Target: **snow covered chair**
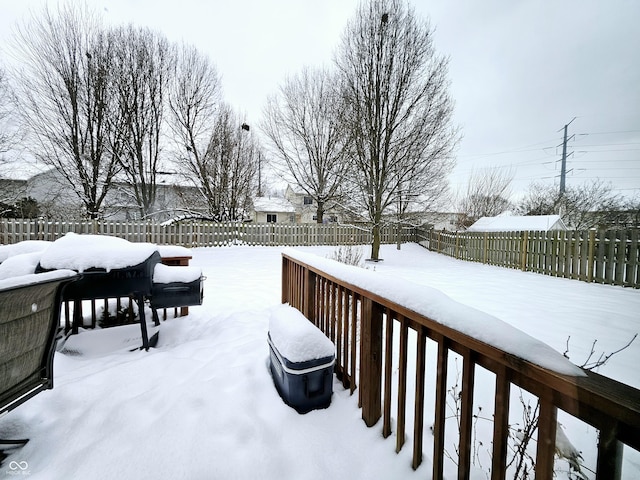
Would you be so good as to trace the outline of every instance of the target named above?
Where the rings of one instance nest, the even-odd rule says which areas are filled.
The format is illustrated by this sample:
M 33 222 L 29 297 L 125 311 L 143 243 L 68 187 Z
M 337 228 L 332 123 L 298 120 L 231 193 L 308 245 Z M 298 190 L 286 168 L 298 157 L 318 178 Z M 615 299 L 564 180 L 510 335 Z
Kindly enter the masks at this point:
M 27 275 L 0 280 L 0 418 L 43 390 L 53 388 L 53 359 L 55 350 L 56 336 L 59 326 L 61 300 L 64 287 L 76 278 L 76 273 L 68 270 L 60 270 L 47 273 Z M 17 441 L 18 445 L 27 441 Z
M 270 352 L 270 370 L 279 394 L 287 404 L 301 413 L 306 413 L 314 409 L 329 407 L 331 401 L 333 380 L 333 369 L 335 361 L 335 345 L 299 311 L 285 304 L 274 310 L 270 319 L 268 337 Z

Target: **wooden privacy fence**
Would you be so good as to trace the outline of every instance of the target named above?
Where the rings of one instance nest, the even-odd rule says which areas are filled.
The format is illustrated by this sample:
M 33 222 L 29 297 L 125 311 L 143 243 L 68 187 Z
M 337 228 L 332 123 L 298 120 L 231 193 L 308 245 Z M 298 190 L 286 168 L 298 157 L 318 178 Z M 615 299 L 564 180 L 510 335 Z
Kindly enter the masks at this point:
M 636 450 L 640 450 L 640 390 L 588 371 L 584 377 L 573 377 L 552 372 L 433 320 L 391 300 L 324 272 L 320 269 L 284 253 L 282 266 L 282 300 L 297 308 L 336 344 L 336 376 L 353 393 L 359 384 L 359 404 L 364 422 L 371 427 L 382 418 L 382 433 L 385 438 L 392 434 L 392 405 L 397 405 L 395 413 L 396 452 L 403 448 L 408 427 L 407 409 L 413 406 L 412 440 L 413 444 L 412 467 L 416 468 L 422 463 L 425 413 L 425 392 L 435 392 L 434 411 L 426 412 L 433 421 L 432 433 L 433 443 L 433 479 L 442 479 L 445 459 L 445 429 L 449 354 L 453 352 L 462 358 L 462 385 L 460 394 L 458 456 L 458 479 L 469 479 L 472 460 L 472 426 L 474 419 L 474 381 L 479 366 L 494 374 L 493 402 L 494 406 L 491 452 L 491 479 L 504 479 L 507 472 L 507 445 L 509 434 L 510 394 L 513 386 L 523 389 L 538 397 L 537 445 L 535 455 L 535 479 L 553 478 L 557 415 L 559 409 L 599 429 L 596 475 L 598 479 L 617 479 L 621 477 L 623 443 Z M 408 351 L 416 351 L 415 390 L 412 397 L 408 387 Z M 427 338 L 438 344 L 435 364 L 427 365 L 425 349 Z M 431 370 L 435 385 L 426 385 L 427 366 Z M 399 352 L 394 352 L 394 336 L 399 337 Z
M 430 250 L 459 259 L 479 262 L 492 265 L 521 269 L 521 270 L 584 281 L 640 288 L 640 229 L 614 230 L 504 232 L 449 232 L 417 229 L 416 234 L 416 241 Z
M 136 221 L 124 222 L 96 220 L 92 221 L 53 221 L 33 219 L 0 219 L 0 244 L 11 244 L 27 240 L 43 240 L 54 241 L 69 232 L 89 234 L 101 234 L 119 237 L 134 242 L 149 242 L 159 244 L 170 244 L 191 247 L 223 246 L 237 244 L 272 246 L 287 245 L 291 246 L 318 245 L 359 245 L 372 243 L 371 229 L 364 225 L 312 224 L 291 224 L 217 223 L 197 221 L 185 221 L 168 224 Z M 393 226 L 382 228 L 381 243 L 393 243 L 397 241 L 397 229 Z M 403 228 L 401 234 L 401 242 L 414 241 L 414 228 Z

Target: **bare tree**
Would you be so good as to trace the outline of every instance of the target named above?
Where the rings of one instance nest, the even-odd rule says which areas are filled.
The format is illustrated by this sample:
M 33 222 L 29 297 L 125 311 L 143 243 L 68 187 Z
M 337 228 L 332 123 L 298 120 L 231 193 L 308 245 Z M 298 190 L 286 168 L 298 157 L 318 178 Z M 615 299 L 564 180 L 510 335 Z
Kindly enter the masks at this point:
M 192 183 L 196 186 L 207 206 L 207 216 L 215 221 L 242 220 L 247 213 L 256 179 L 259 150 L 257 143 L 250 131 L 249 126 L 243 123 L 228 105 L 222 103 L 212 117 L 213 121 L 208 135 L 205 150 L 200 146 L 199 142 L 195 142 L 184 159 L 183 170 Z
M 446 177 L 453 165 L 452 153 L 458 138 L 456 129 L 452 124 L 453 102 L 448 93 L 448 59 L 436 55 L 433 43 L 433 35 L 429 24 L 417 18 L 412 8 L 399 0 L 371 0 L 361 4 L 354 19 L 349 22 L 341 40 L 336 57 L 343 97 L 342 114 L 343 127 L 349 135 L 353 165 L 353 181 L 359 191 L 357 199 L 366 210 L 372 225 L 373 240 L 371 258 L 375 260 L 379 259 L 380 233 L 384 213 L 402 197 L 409 201 L 413 196 L 435 194 L 446 186 Z
M 596 227 L 604 228 L 615 222 L 615 218 L 623 207 L 621 205 L 622 200 L 619 195 L 614 194 L 610 185 L 598 180 L 579 185 L 567 187 L 564 194 L 560 194 L 556 186 L 537 183 L 530 184 L 528 191 L 517 207 L 519 213 L 525 215 L 542 215 L 559 214 L 567 225 L 578 230 Z
M 113 149 L 118 123 L 112 95 L 112 63 L 113 47 L 101 24 L 100 18 L 87 7 L 74 7 L 69 4 L 54 11 L 45 8 L 40 15 L 33 15 L 28 23 L 18 27 L 13 49 L 22 67 L 13 69 L 16 91 L 17 108 L 22 126 L 30 135 L 29 148 L 36 158 L 58 170 L 83 204 L 86 215 L 94 219 L 100 215 L 102 204 L 118 169 L 117 154 Z
M 315 202 L 317 223 L 322 223 L 325 210 L 332 208 L 340 198 L 347 170 L 349 166 L 345 158 L 346 131 L 338 121 L 340 104 L 334 75 L 325 69 L 312 70 L 307 68 L 298 75 L 288 78 L 280 89 L 280 93 L 269 98 L 265 111 L 266 120 L 263 125 L 263 129 L 277 157 L 285 168 L 281 169 L 284 177 L 301 188 Z
M 114 31 L 113 36 L 117 45 L 115 56 L 119 112 L 124 128 L 124 134 L 119 141 L 122 147 L 118 160 L 126 176 L 135 201 L 142 217 L 152 214 L 155 206 L 157 186 L 156 177 L 160 167 L 162 146 L 161 139 L 163 134 L 168 85 L 175 60 L 175 49 L 164 36 L 145 28 L 136 28 L 131 25 Z
M 0 65 L 0 164 L 5 161 L 4 154 L 11 150 L 16 140 L 16 131 L 11 121 L 12 119 L 12 111 L 9 99 L 10 99 L 10 90 L 7 77 L 4 68 Z
M 512 171 L 491 167 L 485 169 L 472 171 L 467 183 L 466 191 L 458 202 L 458 209 L 459 214 L 456 227 L 463 229 L 467 228 L 481 217 L 498 215 L 510 209 L 511 185 L 514 175 Z
M 625 219 L 620 223 L 623 223 L 625 227 L 636 228 L 640 228 L 640 194 L 637 194 L 633 197 L 631 197 L 624 200 L 623 208 L 625 213 Z
M 202 215 L 196 205 L 208 205 L 208 216 L 218 218 L 220 213 L 218 207 L 214 205 L 212 191 L 215 187 L 211 185 L 209 168 L 211 164 L 208 152 L 210 141 L 216 125 L 216 116 L 220 105 L 221 83 L 215 66 L 194 47 L 183 45 L 179 51 L 169 94 L 170 128 L 172 132 L 176 165 L 187 181 L 197 187 L 198 193 L 195 197 L 188 194 L 189 190 L 178 189 L 190 215 Z
M 214 65 L 194 47 L 184 45 L 179 53 L 174 76 L 169 97 L 169 104 L 171 115 L 170 124 L 176 149 L 176 157 L 179 164 L 192 161 L 199 162 L 199 158 L 205 155 L 215 123 L 215 116 L 217 108 L 220 102 L 221 88 L 220 78 Z

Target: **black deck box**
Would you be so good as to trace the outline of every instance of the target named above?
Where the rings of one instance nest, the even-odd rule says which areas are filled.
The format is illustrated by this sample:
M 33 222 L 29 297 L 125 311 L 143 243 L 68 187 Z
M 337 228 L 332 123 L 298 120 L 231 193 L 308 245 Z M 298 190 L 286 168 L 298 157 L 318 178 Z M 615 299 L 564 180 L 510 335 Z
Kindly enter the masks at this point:
M 297 310 L 286 306 L 277 309 L 271 319 L 268 337 L 270 352 L 270 370 L 277 390 L 285 403 L 301 413 L 306 413 L 312 410 L 329 407 L 331 401 L 335 358 L 335 347 L 329 339 Z
M 154 308 L 163 308 L 193 306 L 201 305 L 203 298 L 202 272 L 200 268 L 185 266 L 169 266 L 158 264 L 155 268 L 151 292 L 150 304 Z
M 153 283 L 150 303 L 153 308 L 166 308 L 202 305 L 203 293 L 201 278 L 190 282 L 172 282 L 163 284 L 159 283 Z

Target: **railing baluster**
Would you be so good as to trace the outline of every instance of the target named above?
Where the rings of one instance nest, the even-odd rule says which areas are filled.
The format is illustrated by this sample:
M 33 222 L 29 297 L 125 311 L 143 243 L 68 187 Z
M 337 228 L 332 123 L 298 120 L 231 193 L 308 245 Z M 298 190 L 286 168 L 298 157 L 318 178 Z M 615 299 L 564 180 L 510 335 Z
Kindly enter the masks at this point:
M 616 425 L 610 425 L 600 430 L 598 444 L 597 470 L 596 479 L 621 480 L 622 474 L 623 444 L 616 439 Z
M 406 407 L 406 393 L 407 371 L 407 353 L 408 331 L 408 325 L 404 316 L 399 314 L 398 319 L 400 322 L 400 335 L 399 358 L 398 401 L 396 443 L 396 453 L 400 452 L 405 442 L 405 429 Z
M 343 366 L 342 364 L 343 372 L 343 388 L 349 387 L 350 383 L 350 379 L 348 373 L 349 353 L 348 349 L 349 343 L 349 304 L 348 300 L 349 296 L 349 292 L 346 288 L 343 293 L 343 297 L 344 304 L 341 313 L 343 319 L 342 323 L 343 327 L 343 343 L 342 347 L 343 355 Z
M 433 475 L 433 480 L 442 480 L 443 476 L 444 462 L 445 434 L 446 406 L 448 354 L 448 343 L 445 337 L 440 336 L 437 340 L 438 342 L 437 363 L 435 408 L 434 435 Z
M 509 375 L 506 367 L 502 366 L 496 373 L 496 381 L 494 411 L 493 449 L 492 458 L 491 480 L 504 480 L 506 475 L 506 467 L 507 441 L 509 433 L 509 423 L 510 383 Z
M 351 394 L 353 394 L 357 386 L 356 381 L 357 376 L 356 372 L 357 368 L 357 347 L 358 339 L 357 335 L 358 323 L 357 315 L 358 301 L 358 294 L 352 291 L 351 300 L 351 355 L 350 353 L 351 361 L 350 371 L 351 379 Z M 361 401 L 359 399 L 359 405 L 361 405 Z
M 342 313 L 343 307 L 343 287 L 338 284 L 336 291 L 337 296 L 336 319 L 336 340 L 335 344 L 336 350 L 336 363 L 338 378 L 344 382 L 344 373 L 342 353 L 342 344 L 343 340 L 342 336 L 343 332 L 343 317 Z
M 336 322 L 337 300 L 337 292 L 338 288 L 336 283 L 331 282 L 330 285 L 330 311 L 329 322 L 330 338 L 335 345 L 337 343 L 336 326 L 337 328 Z
M 425 378 L 426 356 L 426 336 L 423 327 L 418 327 L 417 332 L 416 377 L 415 406 L 414 421 L 413 457 L 412 466 L 414 470 L 418 468 L 422 462 L 423 427 L 424 413 L 424 390 Z
M 326 335 L 325 322 L 326 298 L 326 286 L 327 280 L 322 276 L 319 283 L 319 307 L 318 326 Z
M 385 340 L 384 367 L 384 386 L 383 419 L 383 437 L 386 438 L 391 434 L 391 391 L 392 373 L 393 327 L 393 312 L 388 307 L 385 310 L 386 317 Z
M 463 348 L 463 363 L 460 424 L 459 453 L 458 474 L 458 480 L 465 480 L 469 478 L 471 465 L 471 448 L 473 413 L 473 395 L 475 372 L 475 365 L 472 352 L 467 348 Z
M 556 431 L 557 425 L 557 408 L 552 404 L 551 397 L 551 391 L 547 388 L 539 398 L 540 408 L 538 420 L 537 449 L 535 469 L 535 480 L 544 480 L 553 478 Z

